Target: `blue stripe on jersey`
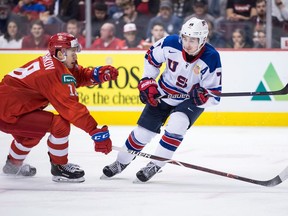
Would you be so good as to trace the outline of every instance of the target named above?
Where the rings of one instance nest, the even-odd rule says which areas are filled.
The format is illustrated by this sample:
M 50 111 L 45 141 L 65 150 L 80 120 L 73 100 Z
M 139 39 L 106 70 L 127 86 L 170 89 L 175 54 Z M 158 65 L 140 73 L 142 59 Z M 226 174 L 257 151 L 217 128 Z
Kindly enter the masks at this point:
M 152 65 L 157 68 L 160 68 L 162 65 L 162 63 L 157 62 L 153 55 L 153 51 L 154 47 L 152 46 L 146 53 L 145 57 L 151 65 Z
M 164 42 L 163 40 L 162 48 L 166 46 L 174 48 L 180 51 L 182 51 L 183 47 L 182 49 L 182 44 L 180 43 L 180 39 L 179 35 L 173 34 L 175 35 L 171 35 L 165 38 Z
M 128 149 L 136 151 L 140 151 L 144 148 L 145 144 L 140 142 L 136 139 L 133 131 L 132 131 L 126 141 L 125 144 Z
M 172 134 L 166 131 L 165 132 L 160 141 L 160 145 L 165 148 L 171 151 L 176 151 L 179 146 L 181 143 L 183 139 L 183 136 L 175 135 L 177 134 Z
M 222 90 L 222 86 L 218 86 L 220 87 L 212 88 L 210 88 L 208 89 L 214 91 L 212 90 L 217 91 L 221 92 Z
M 214 91 L 216 91 L 221 92 L 222 90 L 222 86 L 220 86 L 216 88 L 209 88 L 209 90 Z M 220 97 L 215 97 L 214 99 L 218 101 L 220 101 Z
M 157 62 L 153 55 L 153 51 L 155 47 L 161 46 L 161 45 L 160 41 L 156 46 L 151 46 L 148 51 L 147 51 L 145 55 L 145 59 L 147 59 L 150 64 L 157 68 L 160 68 L 162 65 L 162 63 Z

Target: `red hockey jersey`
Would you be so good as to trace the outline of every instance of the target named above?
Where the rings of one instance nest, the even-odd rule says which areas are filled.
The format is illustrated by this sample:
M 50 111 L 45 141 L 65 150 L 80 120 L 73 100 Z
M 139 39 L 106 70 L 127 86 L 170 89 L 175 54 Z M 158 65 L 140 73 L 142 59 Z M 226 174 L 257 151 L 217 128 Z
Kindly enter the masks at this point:
M 16 69 L 11 72 L 4 77 L 0 84 L 0 96 L 1 100 L 0 107 L 0 119 L 9 123 L 13 123 L 17 121 L 17 117 L 23 114 L 31 112 L 35 110 L 43 109 L 50 103 L 62 117 L 77 127 L 81 128 L 88 133 L 97 127 L 97 123 L 84 105 L 79 102 L 76 88 L 82 86 L 87 86 L 95 84 L 92 78 L 92 70 L 88 68 L 84 68 L 76 64 L 73 70 L 67 69 L 61 62 L 55 59 L 48 53 L 47 55 L 39 57 Z

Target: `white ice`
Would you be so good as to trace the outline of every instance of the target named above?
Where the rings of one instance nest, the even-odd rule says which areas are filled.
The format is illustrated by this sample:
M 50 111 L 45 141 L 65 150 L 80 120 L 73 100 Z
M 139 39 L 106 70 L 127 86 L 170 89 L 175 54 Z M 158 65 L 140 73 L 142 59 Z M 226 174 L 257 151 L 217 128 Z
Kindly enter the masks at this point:
M 288 216 L 288 180 L 275 187 L 266 187 L 174 165 L 168 164 L 164 167 L 162 172 L 154 176 L 148 183 L 142 184 L 133 183 L 137 171 L 148 163 L 148 159 L 139 157 L 122 173 L 110 180 L 100 180 L 103 167 L 115 160 L 117 152 L 113 151 L 108 155 L 94 152 L 92 141 L 89 136 L 73 126 L 70 138 L 69 162 L 80 164 L 86 173 L 86 182 L 77 184 L 57 183 L 51 181 L 50 165 L 47 153 L 46 136 L 31 152 L 26 161 L 37 168 L 37 173 L 35 177 L 29 178 L 0 175 L 0 216 L 7 216 L 49 216 L 61 215 L 74 216 L 130 216 L 139 215 L 152 216 L 157 215 L 172 216 L 213 216 Z M 288 166 L 288 127 L 279 127 L 193 127 L 188 132 L 182 144 L 174 155 L 174 159 L 185 162 L 257 180 L 268 180 L 280 174 L 282 170 Z M 110 130 L 114 146 L 122 146 L 133 127 L 111 126 Z M 11 141 L 11 136 L 0 132 L 0 168 L 4 165 Z M 142 151 L 152 154 L 160 138 L 160 134 Z

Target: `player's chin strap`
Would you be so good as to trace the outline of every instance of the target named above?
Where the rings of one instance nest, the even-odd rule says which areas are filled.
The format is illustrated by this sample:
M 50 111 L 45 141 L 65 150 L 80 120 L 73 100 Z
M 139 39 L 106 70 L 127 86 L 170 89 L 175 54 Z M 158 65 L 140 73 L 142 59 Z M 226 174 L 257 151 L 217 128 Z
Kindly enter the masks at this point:
M 284 181 L 288 178 L 288 167 L 287 167 L 279 174 L 275 177 L 269 180 L 264 181 L 247 178 L 232 174 L 203 167 L 200 166 L 187 163 L 154 155 L 142 152 L 125 149 L 120 147 L 112 146 L 112 149 L 115 150 L 128 153 L 134 155 L 138 157 L 142 157 L 146 158 L 160 161 L 180 166 L 208 173 L 233 179 L 250 183 L 268 187 L 272 187 L 278 185 Z

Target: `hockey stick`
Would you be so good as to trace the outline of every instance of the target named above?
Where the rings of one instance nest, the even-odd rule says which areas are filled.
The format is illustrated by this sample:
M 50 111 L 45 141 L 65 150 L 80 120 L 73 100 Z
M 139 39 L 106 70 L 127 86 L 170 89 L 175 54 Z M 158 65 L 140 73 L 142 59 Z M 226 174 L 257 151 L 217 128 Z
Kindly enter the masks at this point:
M 120 147 L 112 146 L 112 149 L 115 150 L 128 153 L 136 156 L 141 157 L 152 159 L 160 161 L 164 161 L 164 162 L 193 169 L 200 171 L 209 173 L 238 180 L 250 183 L 264 186 L 268 187 L 272 187 L 277 185 L 281 183 L 287 179 L 288 177 L 288 167 L 285 168 L 280 174 L 273 178 L 269 180 L 264 181 L 247 178 L 232 174 L 203 167 L 175 160 L 165 158 L 150 154 L 142 152 L 139 152 L 131 150 L 126 150 Z
M 286 84 L 286 86 L 280 90 L 273 91 L 259 92 L 241 92 L 223 93 L 218 93 L 214 91 L 209 91 L 207 95 L 210 97 L 226 97 L 245 96 L 256 96 L 275 95 L 284 95 L 288 94 L 288 84 Z M 157 99 L 166 98 L 175 99 L 186 98 L 190 98 L 190 96 L 185 94 L 176 94 L 172 95 L 163 95 L 157 98 Z

